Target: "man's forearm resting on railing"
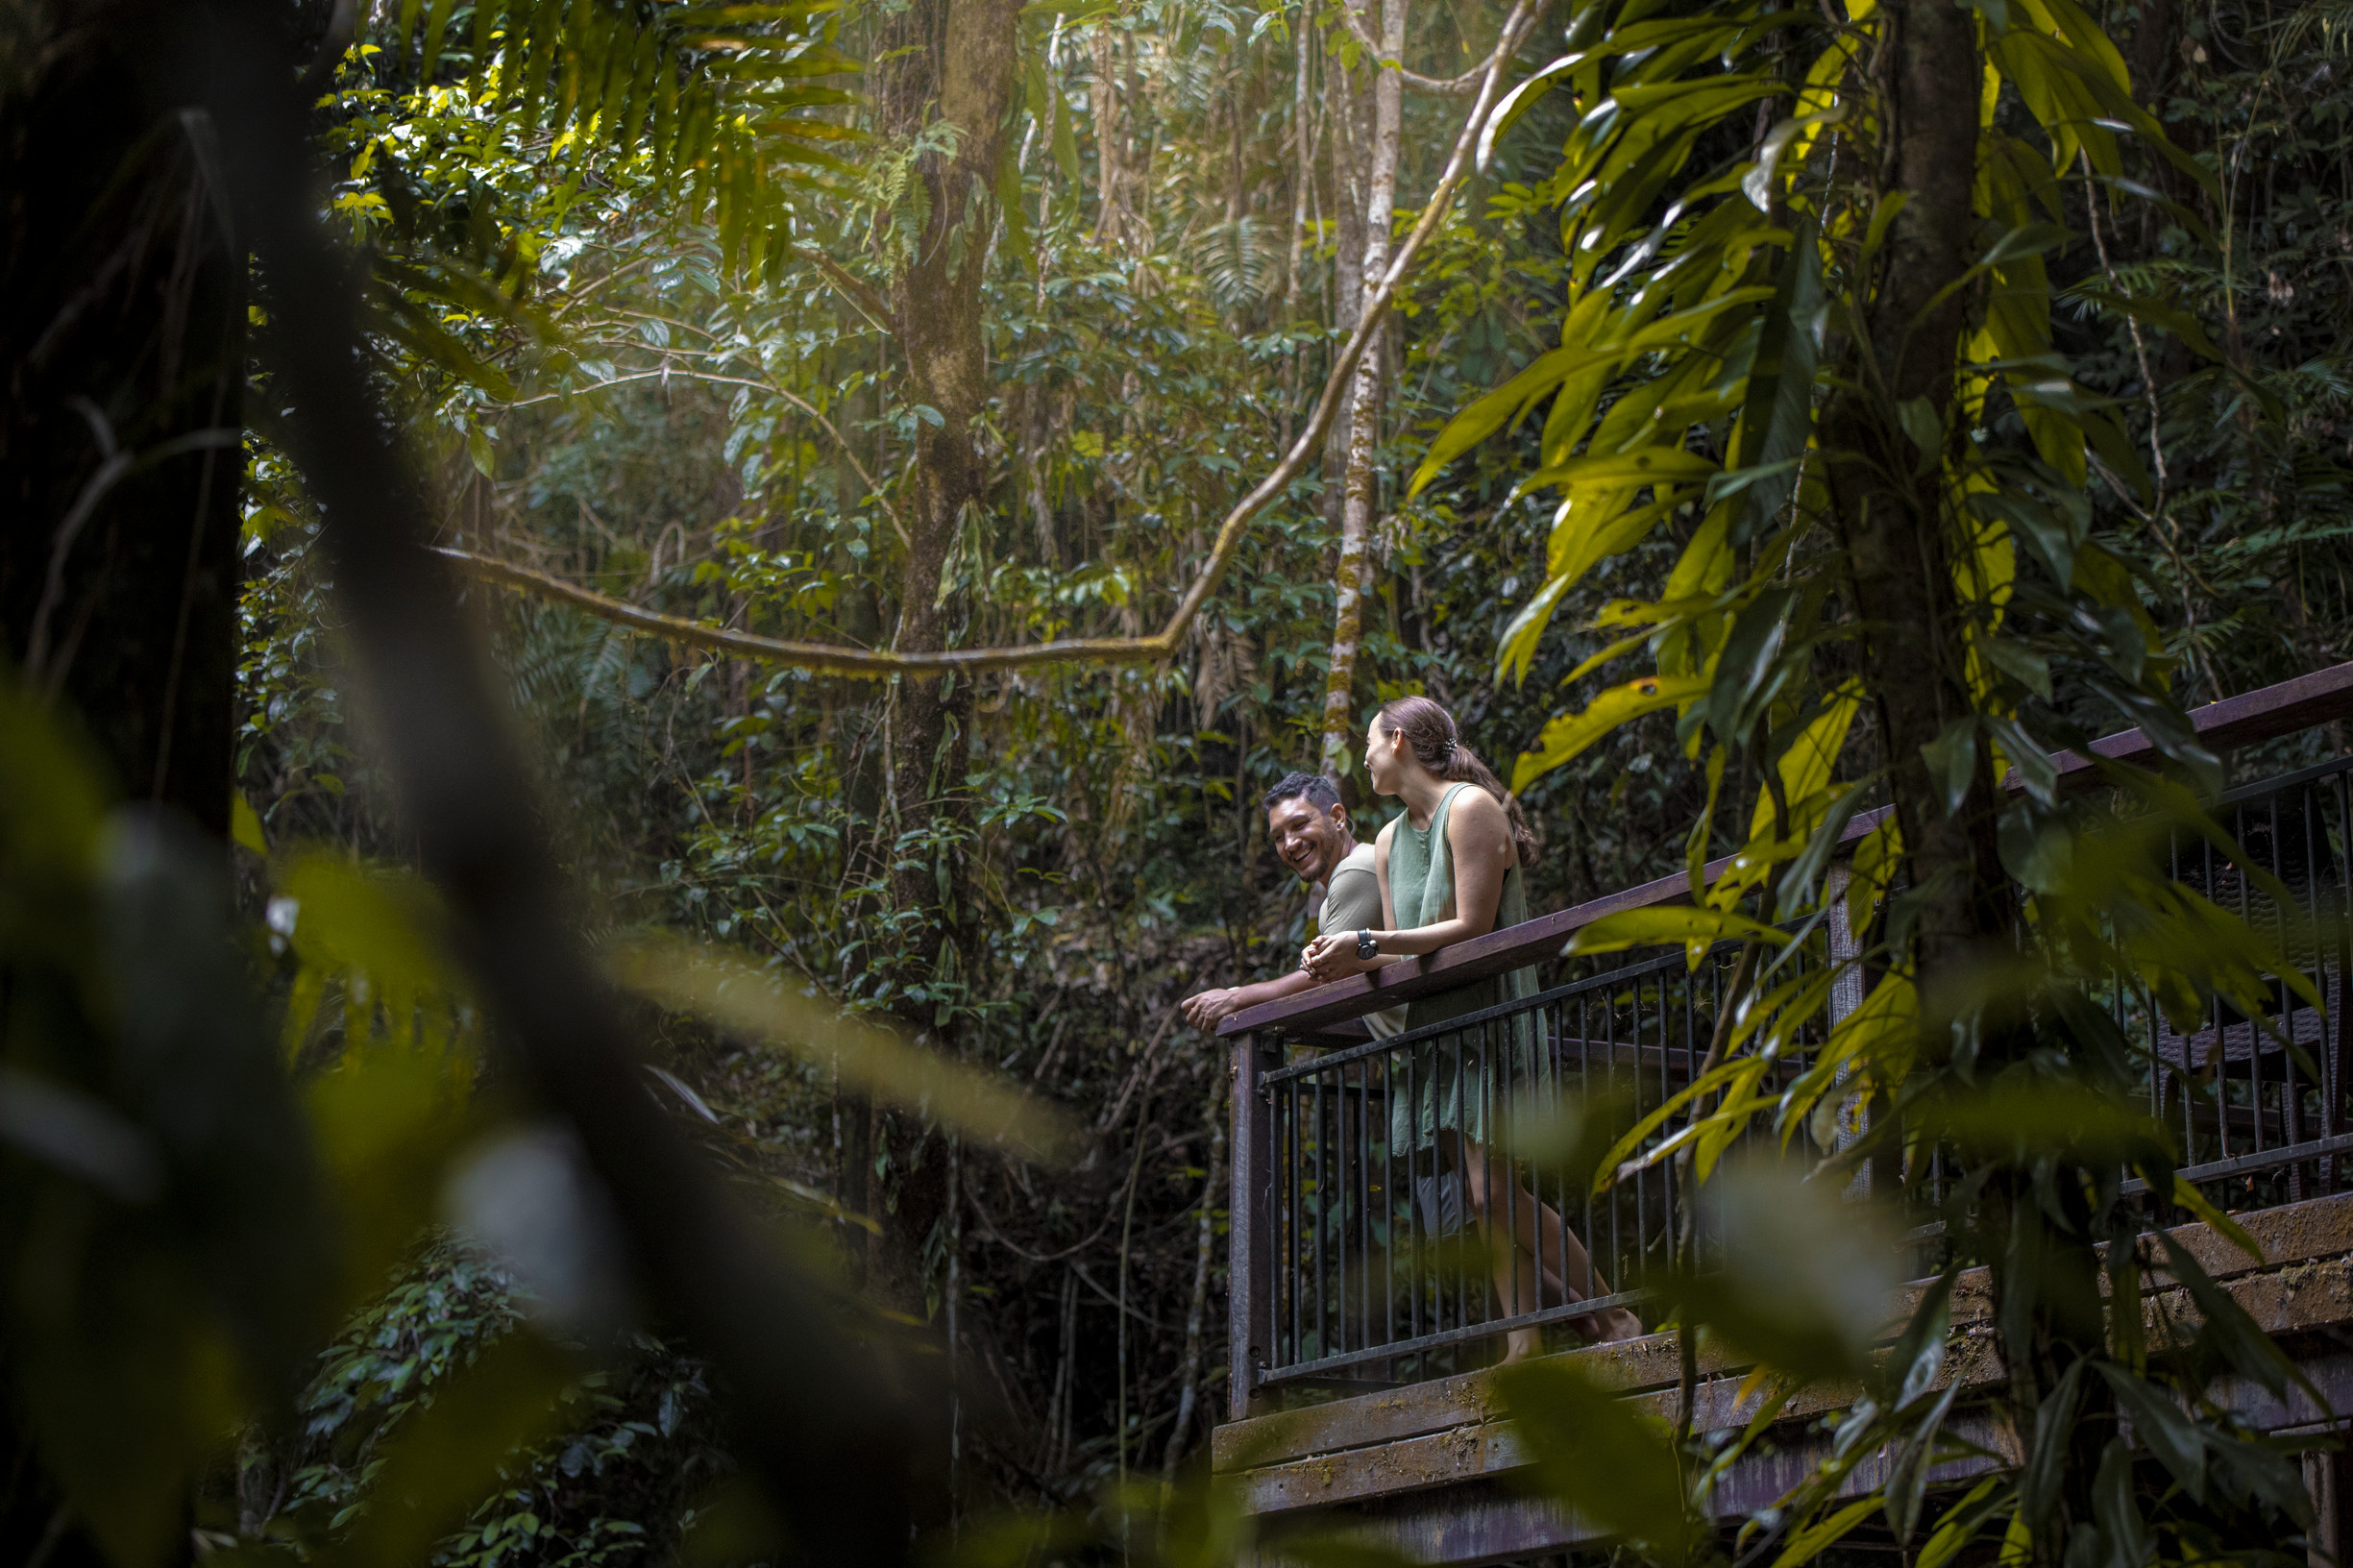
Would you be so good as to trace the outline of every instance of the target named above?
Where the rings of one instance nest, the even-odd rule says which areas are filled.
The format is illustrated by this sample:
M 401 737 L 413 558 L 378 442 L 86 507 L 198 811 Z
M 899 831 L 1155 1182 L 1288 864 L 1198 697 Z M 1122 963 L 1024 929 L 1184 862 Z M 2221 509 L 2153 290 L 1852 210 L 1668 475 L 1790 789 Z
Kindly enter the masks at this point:
M 1180 1005 L 1188 1022 L 1195 1028 L 1213 1029 L 1226 1017 L 1243 1009 L 1268 1003 L 1312 989 L 1318 982 L 1302 970 L 1294 970 L 1271 980 L 1229 988 L 1207 990 L 1184 998 Z

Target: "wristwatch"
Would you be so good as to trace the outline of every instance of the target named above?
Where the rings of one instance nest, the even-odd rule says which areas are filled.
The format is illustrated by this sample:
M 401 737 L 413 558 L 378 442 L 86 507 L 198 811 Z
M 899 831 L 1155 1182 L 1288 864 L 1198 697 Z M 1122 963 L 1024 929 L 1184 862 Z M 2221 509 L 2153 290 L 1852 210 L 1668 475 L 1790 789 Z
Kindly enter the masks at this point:
M 1357 934 L 1356 956 L 1360 962 L 1368 962 L 1380 954 L 1378 945 L 1371 929 L 1363 929 Z

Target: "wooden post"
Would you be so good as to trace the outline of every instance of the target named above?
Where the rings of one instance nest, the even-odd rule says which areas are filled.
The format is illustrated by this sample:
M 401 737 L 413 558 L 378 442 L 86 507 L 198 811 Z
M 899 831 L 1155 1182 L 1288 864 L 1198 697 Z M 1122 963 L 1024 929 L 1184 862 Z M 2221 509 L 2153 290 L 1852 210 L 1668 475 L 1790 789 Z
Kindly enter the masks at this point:
M 1233 1183 L 1229 1237 L 1229 1419 L 1240 1420 L 1253 1413 L 1259 1377 L 1273 1345 L 1273 1225 L 1270 1109 L 1260 1086 L 1260 1073 L 1280 1059 L 1274 1034 L 1256 1031 L 1235 1039 L 1233 1066 L 1231 1164 Z
M 2318 1450 L 2306 1452 L 2301 1458 L 2305 1482 L 2316 1518 L 2308 1537 L 2308 1559 L 2313 1568 L 2335 1568 L 2341 1563 L 2345 1538 L 2345 1513 L 2348 1500 L 2347 1454 L 2338 1450 Z

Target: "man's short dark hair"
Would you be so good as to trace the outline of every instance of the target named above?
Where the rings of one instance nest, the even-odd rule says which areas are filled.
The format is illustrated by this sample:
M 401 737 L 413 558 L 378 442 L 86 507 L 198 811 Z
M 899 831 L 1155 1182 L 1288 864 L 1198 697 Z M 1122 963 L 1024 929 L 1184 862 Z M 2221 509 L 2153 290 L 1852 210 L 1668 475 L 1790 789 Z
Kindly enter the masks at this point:
M 1262 800 L 1262 811 L 1270 811 L 1284 801 L 1302 797 L 1318 810 L 1327 812 L 1340 803 L 1339 794 L 1331 780 L 1319 773 L 1293 772 L 1284 777 L 1265 794 Z

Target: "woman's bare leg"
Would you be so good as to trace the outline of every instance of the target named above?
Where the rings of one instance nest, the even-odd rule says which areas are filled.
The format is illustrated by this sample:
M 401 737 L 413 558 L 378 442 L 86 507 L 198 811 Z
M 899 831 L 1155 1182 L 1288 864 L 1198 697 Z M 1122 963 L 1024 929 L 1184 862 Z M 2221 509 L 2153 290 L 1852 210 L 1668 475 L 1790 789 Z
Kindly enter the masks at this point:
M 1531 1236 L 1523 1229 L 1514 1234 L 1513 1226 L 1520 1217 L 1507 1197 L 1499 1214 L 1494 1200 L 1497 1188 L 1517 1187 L 1507 1165 L 1471 1139 L 1459 1139 L 1458 1166 L 1464 1179 L 1466 1204 L 1489 1249 L 1493 1278 L 1502 1315 L 1507 1317 L 1536 1310 L 1541 1301 L 1535 1256 L 1530 1248 Z M 1505 1364 L 1541 1353 L 1541 1329 L 1530 1327 L 1507 1333 Z
M 1559 1213 L 1514 1180 L 1512 1187 L 1520 1236 L 1534 1238 L 1532 1250 L 1546 1281 L 1562 1304 L 1613 1293 L 1607 1281 L 1598 1273 L 1585 1248 Z M 1613 1308 L 1571 1321 L 1588 1337 L 1603 1342 L 1640 1336 L 1644 1332 L 1639 1319 L 1625 1308 Z
M 1514 1316 L 1555 1302 L 1560 1305 L 1610 1293 L 1585 1250 L 1557 1212 L 1527 1190 L 1507 1163 L 1467 1139 L 1459 1140 L 1458 1167 L 1464 1175 L 1467 1201 L 1491 1247 L 1495 1248 L 1494 1278 L 1504 1316 Z M 1583 1334 L 1601 1342 L 1638 1336 L 1644 1332 L 1638 1318 L 1621 1307 L 1573 1320 Z M 1540 1352 L 1540 1329 L 1530 1327 L 1507 1334 L 1507 1363 Z M 1497 1214 L 1493 1197 L 1504 1196 L 1503 1213 Z M 1511 1245 L 1497 1248 L 1497 1240 L 1507 1237 Z

